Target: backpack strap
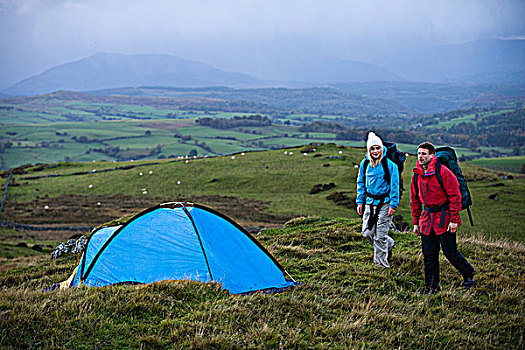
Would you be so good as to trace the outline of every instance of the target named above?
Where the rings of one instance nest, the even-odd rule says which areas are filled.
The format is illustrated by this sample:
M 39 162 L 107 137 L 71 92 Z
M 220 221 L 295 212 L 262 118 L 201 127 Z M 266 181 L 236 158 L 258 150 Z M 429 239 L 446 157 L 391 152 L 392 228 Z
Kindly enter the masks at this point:
M 370 206 L 370 214 L 367 225 L 367 230 L 372 230 L 372 229 L 376 224 L 378 220 L 379 212 L 385 203 L 384 202 L 386 195 L 384 195 L 378 200 L 380 200 L 375 210 L 373 205 Z
M 384 171 L 384 179 L 388 184 L 390 188 L 391 180 L 390 173 L 388 165 L 388 159 L 384 156 L 381 161 L 382 166 Z
M 467 206 L 467 210 L 469 219 L 471 226 L 474 226 L 472 216 L 470 209 L 470 206 Z
M 413 174 L 412 182 L 414 183 L 416 198 L 419 198 L 419 194 L 418 181 L 418 174 L 416 173 Z
M 363 182 L 365 186 L 365 192 L 366 190 L 366 173 L 368 166 L 370 162 L 368 158 L 365 158 L 363 165 Z
M 441 173 L 441 166 L 442 166 L 441 162 L 437 160 L 436 162 L 435 169 L 435 173 L 438 181 L 443 191 L 446 195 L 446 191 L 444 186 L 443 179 Z

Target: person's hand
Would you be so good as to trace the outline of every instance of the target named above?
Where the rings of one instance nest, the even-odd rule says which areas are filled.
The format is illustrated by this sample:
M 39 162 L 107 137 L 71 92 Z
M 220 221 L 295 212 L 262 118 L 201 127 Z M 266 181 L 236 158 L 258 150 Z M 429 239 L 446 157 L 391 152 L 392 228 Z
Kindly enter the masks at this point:
M 419 225 L 414 225 L 414 230 L 413 230 L 416 235 L 419 236 L 421 235 L 419 228 Z
M 388 210 L 388 216 L 393 216 L 396 210 L 397 209 L 395 209 L 391 207 L 389 207 Z
M 450 222 L 448 226 L 448 231 L 452 233 L 456 233 L 458 226 L 458 224 L 456 223 Z
M 357 212 L 361 217 L 363 214 L 363 204 L 358 204 L 357 207 Z

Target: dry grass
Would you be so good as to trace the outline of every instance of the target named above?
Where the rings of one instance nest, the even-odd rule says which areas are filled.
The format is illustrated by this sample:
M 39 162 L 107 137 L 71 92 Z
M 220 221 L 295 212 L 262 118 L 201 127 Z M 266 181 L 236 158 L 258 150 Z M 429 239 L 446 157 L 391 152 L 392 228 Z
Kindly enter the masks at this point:
M 31 262 L 18 261 L 0 272 L 1 297 L 0 306 L 0 346 L 7 349 L 30 348 L 77 348 L 81 349 L 148 348 L 227 348 L 231 349 L 258 348 L 303 348 L 336 349 L 359 348 L 454 349 L 474 348 L 493 349 L 518 349 L 524 346 L 524 275 L 525 257 L 522 244 L 484 240 L 481 236 L 460 239 L 460 249 L 477 269 L 477 285 L 467 292 L 460 288 L 461 279 L 447 261 L 442 261 L 442 292 L 431 296 L 422 295 L 422 259 L 418 240 L 409 233 L 395 234 L 396 244 L 391 269 L 379 269 L 372 265 L 372 249 L 359 233 L 359 220 L 304 218 L 293 220 L 280 229 L 268 229 L 256 236 L 303 286 L 279 294 L 243 296 L 230 296 L 217 285 L 184 281 L 159 283 L 143 286 L 120 286 L 41 293 L 39 289 L 64 279 L 76 263 L 76 257 L 65 257 L 53 262 L 41 258 Z

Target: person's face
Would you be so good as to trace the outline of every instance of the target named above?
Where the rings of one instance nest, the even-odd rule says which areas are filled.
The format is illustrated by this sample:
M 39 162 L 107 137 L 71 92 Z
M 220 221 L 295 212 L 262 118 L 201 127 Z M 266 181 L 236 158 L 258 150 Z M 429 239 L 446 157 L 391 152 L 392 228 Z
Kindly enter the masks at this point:
M 419 148 L 417 154 L 418 152 L 418 158 L 419 164 L 423 166 L 428 164 L 431 160 L 432 159 L 432 155 L 428 149 L 423 148 Z
M 375 145 L 370 148 L 370 154 L 373 159 L 378 159 L 380 157 L 381 153 L 381 147 L 379 145 Z

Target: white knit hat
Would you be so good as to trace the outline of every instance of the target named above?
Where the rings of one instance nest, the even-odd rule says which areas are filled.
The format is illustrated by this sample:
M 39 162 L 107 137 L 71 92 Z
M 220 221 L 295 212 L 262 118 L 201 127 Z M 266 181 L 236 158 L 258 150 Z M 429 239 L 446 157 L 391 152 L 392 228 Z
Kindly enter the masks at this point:
M 373 132 L 369 132 L 367 142 L 367 150 L 369 150 L 372 146 L 377 145 L 378 145 L 382 148 L 383 148 L 383 144 L 381 139 Z

